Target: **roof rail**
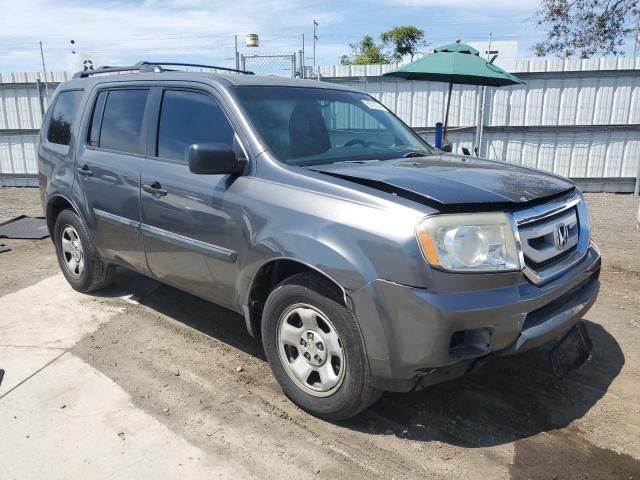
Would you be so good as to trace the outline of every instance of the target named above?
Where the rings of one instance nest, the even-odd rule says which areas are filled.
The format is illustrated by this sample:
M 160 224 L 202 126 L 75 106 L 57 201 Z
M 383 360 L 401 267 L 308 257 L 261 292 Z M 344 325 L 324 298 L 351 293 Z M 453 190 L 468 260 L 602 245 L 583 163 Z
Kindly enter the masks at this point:
M 165 69 L 161 66 L 182 66 L 189 67 L 206 68 L 243 74 L 254 75 L 254 72 L 241 70 L 231 68 L 209 65 L 173 62 L 153 62 L 141 61 L 131 66 L 101 66 L 94 70 L 87 70 L 75 73 L 73 78 L 85 78 L 93 75 L 100 74 L 124 72 L 141 72 L 139 73 L 151 72 L 160 73 L 164 71 L 175 71 L 172 69 Z
M 206 68 L 224 71 L 234 72 L 242 74 L 254 75 L 255 73 L 252 71 L 241 70 L 232 68 L 209 65 L 177 62 L 150 62 L 142 61 L 136 65 L 155 66 L 180 66 L 202 68 Z

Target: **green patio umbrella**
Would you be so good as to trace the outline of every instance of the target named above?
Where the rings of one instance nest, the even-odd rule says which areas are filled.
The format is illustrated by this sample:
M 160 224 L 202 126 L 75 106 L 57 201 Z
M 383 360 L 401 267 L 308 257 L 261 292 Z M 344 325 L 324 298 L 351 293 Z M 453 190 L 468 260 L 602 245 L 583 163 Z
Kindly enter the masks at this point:
M 427 81 L 448 82 L 449 86 L 444 125 L 444 137 L 446 138 L 451 97 L 453 84 L 463 84 L 499 87 L 524 83 L 522 80 L 498 67 L 480 56 L 478 51 L 471 47 L 458 41 L 458 42 L 436 48 L 433 53 L 418 60 L 393 71 L 383 74 L 387 76 L 399 77 L 409 80 L 420 80 Z

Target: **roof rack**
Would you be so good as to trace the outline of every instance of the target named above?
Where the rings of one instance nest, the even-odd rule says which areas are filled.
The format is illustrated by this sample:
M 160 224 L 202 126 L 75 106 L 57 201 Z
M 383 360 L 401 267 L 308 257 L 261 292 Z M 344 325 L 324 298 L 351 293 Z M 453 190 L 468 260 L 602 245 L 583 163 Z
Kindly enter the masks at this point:
M 100 74 L 124 72 L 136 72 L 145 73 L 149 72 L 160 73 L 164 71 L 176 71 L 173 69 L 166 69 L 162 66 L 180 66 L 187 67 L 206 68 L 243 74 L 254 75 L 254 72 L 224 67 L 209 65 L 174 62 L 153 62 L 141 61 L 131 66 L 101 66 L 94 70 L 87 70 L 75 73 L 73 78 L 85 78 L 93 75 Z

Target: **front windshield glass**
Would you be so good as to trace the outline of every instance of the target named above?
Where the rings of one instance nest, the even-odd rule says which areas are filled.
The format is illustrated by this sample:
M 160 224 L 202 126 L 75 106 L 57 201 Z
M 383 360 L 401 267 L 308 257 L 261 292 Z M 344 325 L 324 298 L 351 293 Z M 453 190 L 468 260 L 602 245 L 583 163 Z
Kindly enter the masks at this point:
M 241 86 L 234 89 L 238 99 L 258 133 L 276 158 L 290 165 L 299 166 L 348 161 L 385 160 L 407 156 L 428 155 L 434 153 L 433 149 L 386 108 L 368 95 L 352 92 L 336 90 L 298 87 Z

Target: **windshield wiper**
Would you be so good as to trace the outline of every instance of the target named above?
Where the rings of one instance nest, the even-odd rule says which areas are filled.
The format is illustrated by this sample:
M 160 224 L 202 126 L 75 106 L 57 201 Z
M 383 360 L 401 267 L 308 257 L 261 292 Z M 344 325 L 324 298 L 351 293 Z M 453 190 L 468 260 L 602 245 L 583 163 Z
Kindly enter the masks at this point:
M 357 160 L 344 160 L 333 162 L 334 163 L 365 163 L 378 162 L 381 160 L 377 159 L 361 159 Z
M 402 159 L 403 158 L 424 157 L 430 155 L 430 152 L 424 151 L 412 150 L 402 155 Z

